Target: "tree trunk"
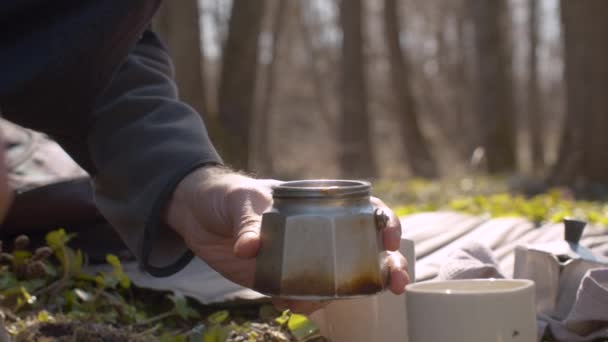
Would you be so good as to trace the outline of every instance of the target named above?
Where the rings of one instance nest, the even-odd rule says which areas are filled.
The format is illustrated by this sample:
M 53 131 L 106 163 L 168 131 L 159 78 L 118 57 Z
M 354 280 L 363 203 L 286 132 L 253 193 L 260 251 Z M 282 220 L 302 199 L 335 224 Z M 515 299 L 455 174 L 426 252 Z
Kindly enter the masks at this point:
M 200 33 L 198 4 L 196 0 L 175 2 L 164 2 L 156 15 L 153 27 L 163 40 L 167 46 L 173 62 L 175 71 L 175 80 L 179 90 L 179 97 L 195 109 L 208 121 L 208 115 L 203 73 L 202 54 L 200 39 Z
M 318 66 L 318 61 L 323 58 L 319 52 L 313 41 L 312 34 L 309 25 L 306 20 L 302 5 L 303 1 L 301 0 L 294 1 L 295 9 L 295 15 L 298 21 L 303 43 L 310 57 L 310 74 L 313 84 L 315 98 L 321 119 L 331 134 L 337 133 L 335 120 L 332 113 L 329 96 L 326 83 L 324 80 L 322 72 Z
M 413 96 L 410 84 L 410 72 L 408 62 L 401 48 L 400 41 L 400 33 L 399 18 L 397 0 L 385 0 L 384 16 L 385 32 L 389 55 L 390 65 L 390 75 L 392 83 L 394 95 L 398 102 L 399 110 L 399 114 L 398 119 L 407 160 L 414 175 L 425 177 L 435 177 L 438 175 L 437 166 L 429 150 L 428 144 L 421 132 L 415 100 Z
M 250 164 L 254 166 L 256 172 L 260 175 L 269 176 L 273 171 L 273 160 L 271 152 L 271 135 L 272 131 L 270 128 L 273 105 L 273 97 L 275 96 L 276 80 L 276 72 L 279 61 L 279 55 L 282 35 L 284 30 L 286 15 L 288 9 L 289 1 L 281 0 L 277 0 L 272 26 L 272 40 L 271 55 L 265 70 L 265 85 L 261 103 L 256 114 L 256 119 L 254 124 L 256 128 L 253 133 L 255 144 L 252 148 L 251 152 L 252 160 Z
M 603 15 L 608 12 L 608 1 L 600 0 L 587 0 L 585 1 L 561 1 L 561 11 L 563 27 L 567 111 L 558 161 L 553 174 L 553 182 L 563 184 L 583 183 L 588 185 L 597 184 L 608 184 L 608 159 L 605 155 L 608 150 L 608 136 L 605 131 L 608 126 L 608 97 L 605 92 L 608 87 L 608 46 L 605 41 L 608 34 L 608 24 Z
M 463 0 L 455 14 L 457 17 L 457 48 L 458 50 L 456 59 L 458 61 L 452 65 L 448 74 L 450 78 L 450 83 L 455 89 L 454 93 L 457 97 L 456 102 L 460 112 L 459 121 L 456 125 L 457 136 L 463 136 L 463 132 L 469 131 L 477 132 L 465 137 L 456 144 L 460 146 L 461 155 L 466 159 L 470 159 L 472 154 L 476 147 L 475 142 L 479 142 L 479 130 L 477 129 L 478 121 L 474 111 L 475 106 L 473 69 L 475 68 L 474 61 L 469 50 L 472 50 L 473 42 L 471 31 L 469 27 L 471 15 Z
M 475 29 L 475 40 L 477 59 L 478 92 L 476 101 L 482 136 L 480 144 L 484 147 L 488 171 L 492 173 L 500 173 L 516 171 L 516 146 L 514 101 L 512 85 L 511 54 L 508 31 L 509 13 L 506 0 L 472 0 L 472 12 Z
M 362 0 L 340 0 L 340 20 L 343 34 L 342 43 L 342 60 L 341 93 L 342 114 L 340 128 L 340 137 L 341 147 L 340 164 L 342 172 L 345 177 L 354 178 L 375 177 L 376 173 L 374 157 L 372 150 L 370 128 L 370 119 L 368 113 L 368 105 L 366 84 L 365 65 L 363 50 L 363 38 L 362 29 L 363 25 L 362 14 Z
M 200 38 L 202 34 L 199 23 L 199 9 L 197 0 L 191 0 L 180 2 L 164 2 L 157 13 L 152 27 L 161 37 L 167 46 L 173 62 L 175 71 L 175 79 L 179 92 L 180 99 L 190 105 L 202 116 L 211 139 L 217 147 L 221 147 L 226 139 L 217 114 L 210 110 L 205 84 L 203 54 Z
M 265 0 L 234 0 L 231 15 L 229 22 L 228 34 L 223 52 L 222 66 L 219 89 L 218 103 L 219 117 L 223 127 L 230 137 L 220 149 L 226 163 L 235 169 L 244 170 L 248 168 L 248 157 L 250 142 L 252 118 L 254 111 L 254 100 L 258 61 L 258 38 L 260 33 L 265 4 Z
M 539 0 L 529 0 L 529 32 L 528 30 L 529 38 L 528 73 L 528 112 L 529 126 L 530 144 L 532 163 L 532 169 L 535 174 L 541 172 L 544 166 L 544 155 L 542 121 L 543 115 L 540 103 L 540 95 L 538 77 L 538 60 L 537 56 L 538 38 L 538 14 Z

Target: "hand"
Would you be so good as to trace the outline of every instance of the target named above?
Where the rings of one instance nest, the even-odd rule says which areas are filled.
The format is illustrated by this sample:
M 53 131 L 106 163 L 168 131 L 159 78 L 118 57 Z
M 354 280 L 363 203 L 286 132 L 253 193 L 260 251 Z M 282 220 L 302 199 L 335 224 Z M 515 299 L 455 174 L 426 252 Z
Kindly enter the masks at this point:
M 169 204 L 167 215 L 167 223 L 180 234 L 189 248 L 215 270 L 228 279 L 240 285 L 251 288 L 254 282 L 255 260 L 260 244 L 259 232 L 262 214 L 272 206 L 271 186 L 280 181 L 255 179 L 216 167 L 204 167 L 193 172 L 183 179 L 177 187 Z M 384 247 L 389 251 L 385 262 L 390 271 L 388 288 L 395 294 L 401 294 L 409 280 L 407 274 L 407 265 L 404 257 L 397 250 L 400 242 L 401 230 L 399 220 L 379 199 L 373 198 L 372 201 L 375 206 L 381 207 L 390 218 L 386 228 L 382 232 Z M 275 305 L 295 311 L 309 313 L 321 307 L 319 303 L 279 300 L 275 300 Z

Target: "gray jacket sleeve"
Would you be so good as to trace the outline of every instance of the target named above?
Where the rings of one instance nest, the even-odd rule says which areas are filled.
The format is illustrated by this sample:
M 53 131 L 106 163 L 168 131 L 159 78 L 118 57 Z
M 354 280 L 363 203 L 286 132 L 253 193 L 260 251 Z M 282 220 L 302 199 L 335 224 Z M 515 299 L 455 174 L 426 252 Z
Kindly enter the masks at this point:
M 176 186 L 183 177 L 198 167 L 207 164 L 221 164 L 221 160 L 209 139 L 199 115 L 189 106 L 178 100 L 176 87 L 172 79 L 172 66 L 168 55 L 156 36 L 148 32 L 132 51 L 96 104 L 90 121 L 87 137 L 88 154 L 96 172 L 93 176 L 97 204 L 101 212 L 117 230 L 130 249 L 135 253 L 144 269 L 155 276 L 167 276 L 183 268 L 192 258 L 181 237 L 163 223 L 166 204 Z

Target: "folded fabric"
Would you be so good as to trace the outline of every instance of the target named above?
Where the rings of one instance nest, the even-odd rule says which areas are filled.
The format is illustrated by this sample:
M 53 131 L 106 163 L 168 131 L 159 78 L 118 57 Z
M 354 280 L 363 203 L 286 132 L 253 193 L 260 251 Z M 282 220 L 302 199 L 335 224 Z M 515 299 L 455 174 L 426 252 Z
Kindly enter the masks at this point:
M 555 341 L 572 342 L 589 342 L 608 337 L 608 268 L 598 268 L 587 271 L 578 288 L 575 301 L 566 318 L 562 320 L 544 314 L 538 317 L 539 335 L 539 340 L 548 330 Z M 472 242 L 449 254 L 445 263 L 441 265 L 436 280 L 487 278 L 505 278 L 502 273 L 490 249 L 482 244 Z
M 203 304 L 261 300 L 266 301 L 267 297 L 257 292 L 234 283 L 225 278 L 215 271 L 208 265 L 199 258 L 193 258 L 191 262 L 182 270 L 168 277 L 155 277 L 147 273 L 140 268 L 136 262 L 127 262 L 123 263 L 123 267 L 124 271 L 135 285 L 140 287 L 162 291 L 170 291 L 177 292 L 195 299 Z M 88 265 L 85 269 L 86 272 L 93 274 L 100 272 L 111 272 L 111 265 L 103 264 L 105 265 Z
M 440 267 L 437 279 L 441 280 L 460 279 L 491 278 L 505 278 L 498 268 L 498 264 L 490 249 L 476 242 L 472 242 L 461 249 L 457 250 L 450 254 L 447 262 Z
M 557 320 L 552 317 L 545 316 L 539 317 L 550 330 L 555 340 L 559 341 L 578 342 L 593 341 L 603 338 L 608 338 L 608 268 L 600 268 L 589 270 L 584 276 L 578 289 L 575 302 L 567 317 L 562 321 Z

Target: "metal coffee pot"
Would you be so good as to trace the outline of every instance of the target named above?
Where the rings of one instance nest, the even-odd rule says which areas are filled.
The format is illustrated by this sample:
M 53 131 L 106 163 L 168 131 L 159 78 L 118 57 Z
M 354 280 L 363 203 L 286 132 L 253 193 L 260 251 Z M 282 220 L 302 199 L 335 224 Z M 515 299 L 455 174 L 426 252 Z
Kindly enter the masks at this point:
M 564 219 L 565 240 L 526 246 L 518 246 L 515 250 L 514 278 L 524 278 L 533 280 L 536 284 L 536 305 L 537 313 L 544 314 L 563 320 L 569 312 L 576 298 L 576 294 L 581 281 L 587 271 L 594 268 L 608 267 L 608 264 L 605 259 L 595 255 L 589 250 L 578 244 L 587 223 L 579 220 Z
M 388 217 L 379 209 L 374 207 L 370 201 L 371 186 L 368 182 L 345 180 L 305 180 L 285 182 L 273 188 L 273 207 L 263 214 L 261 228 L 261 246 L 257 258 L 254 290 L 268 295 L 286 298 L 319 300 L 338 298 L 346 298 L 377 293 L 384 289 L 388 273 L 383 270 L 381 260 L 384 255 L 380 230 L 387 225 Z

